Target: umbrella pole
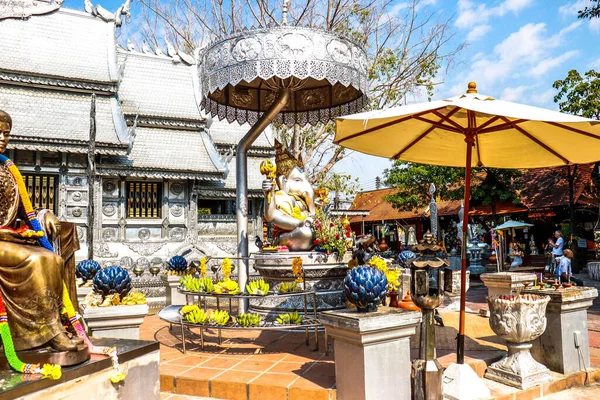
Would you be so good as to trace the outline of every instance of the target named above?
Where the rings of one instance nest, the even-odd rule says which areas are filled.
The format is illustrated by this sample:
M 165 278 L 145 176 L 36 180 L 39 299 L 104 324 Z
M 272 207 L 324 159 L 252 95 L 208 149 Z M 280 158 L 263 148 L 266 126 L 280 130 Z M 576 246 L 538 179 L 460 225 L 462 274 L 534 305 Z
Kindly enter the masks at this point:
M 470 129 L 466 134 L 465 141 L 467 145 L 466 152 L 465 190 L 464 191 L 464 214 L 462 230 L 461 269 L 461 291 L 460 304 L 459 331 L 457 339 L 457 364 L 464 364 L 464 348 L 465 326 L 466 292 L 467 248 L 468 227 L 469 217 L 469 210 L 471 178 L 472 147 L 475 140 L 475 135 Z

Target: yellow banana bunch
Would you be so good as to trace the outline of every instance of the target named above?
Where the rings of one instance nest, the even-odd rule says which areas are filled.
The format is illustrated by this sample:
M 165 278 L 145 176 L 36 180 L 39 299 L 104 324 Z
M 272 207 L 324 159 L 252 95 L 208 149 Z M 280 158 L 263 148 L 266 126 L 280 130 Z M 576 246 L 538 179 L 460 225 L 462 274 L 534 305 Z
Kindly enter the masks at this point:
M 219 282 L 215 285 L 214 286 L 213 293 L 218 294 L 232 294 L 230 295 L 238 294 L 240 291 L 239 286 L 237 282 L 232 280 L 226 280 L 224 281 Z
M 208 314 L 201 309 L 198 305 L 190 305 L 188 306 L 183 306 L 181 310 L 184 320 L 188 322 L 200 324 L 204 324 L 208 318 Z
M 247 313 L 243 314 L 241 314 L 237 315 L 236 319 L 236 323 L 241 326 L 246 326 L 244 327 L 253 326 L 257 326 L 260 324 L 261 318 L 259 314 Z
M 204 277 L 199 279 L 200 285 L 200 291 L 204 292 L 209 293 L 213 291 L 213 282 L 212 278 L 206 277 Z
M 180 287 L 185 290 L 189 290 L 188 287 L 192 280 L 194 279 L 192 275 L 188 274 L 189 275 L 185 275 L 180 278 Z
M 293 312 L 280 314 L 279 316 L 278 316 L 276 321 L 280 324 L 284 325 L 289 324 L 300 324 L 304 321 L 303 320 L 302 316 L 296 311 Z
M 135 305 L 146 304 L 146 298 L 144 294 L 138 291 L 133 290 L 126 296 L 121 300 L 121 304 L 128 305 Z
M 215 324 L 223 326 L 227 324 L 230 318 L 229 314 L 224 310 L 215 310 L 210 313 L 209 320 L 209 322 L 215 323 Z
M 302 290 L 300 286 L 294 281 L 291 281 L 287 282 L 283 282 L 279 285 L 278 290 L 279 293 L 287 293 L 300 291 Z
M 254 295 L 258 295 L 263 296 L 268 294 L 270 287 L 262 278 L 261 280 L 251 281 L 246 285 L 246 289 L 249 294 Z

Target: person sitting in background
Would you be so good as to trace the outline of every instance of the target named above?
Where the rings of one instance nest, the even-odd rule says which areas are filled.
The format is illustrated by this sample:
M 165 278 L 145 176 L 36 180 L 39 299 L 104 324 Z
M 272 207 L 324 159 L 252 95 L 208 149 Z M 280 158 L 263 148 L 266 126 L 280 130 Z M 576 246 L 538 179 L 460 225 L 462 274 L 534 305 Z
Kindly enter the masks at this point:
M 512 251 L 511 258 L 512 256 L 513 260 L 511 264 L 511 268 L 514 267 L 518 267 L 522 265 L 523 263 L 522 259 L 523 253 L 521 249 L 519 244 L 516 242 L 514 242 L 511 247 Z
M 578 286 L 583 286 L 583 282 L 579 279 L 572 276 L 571 261 L 573 257 L 573 252 L 569 249 L 565 249 L 562 256 L 557 258 L 557 262 L 556 275 L 558 280 L 560 280 L 560 283 L 567 283 L 574 282 Z

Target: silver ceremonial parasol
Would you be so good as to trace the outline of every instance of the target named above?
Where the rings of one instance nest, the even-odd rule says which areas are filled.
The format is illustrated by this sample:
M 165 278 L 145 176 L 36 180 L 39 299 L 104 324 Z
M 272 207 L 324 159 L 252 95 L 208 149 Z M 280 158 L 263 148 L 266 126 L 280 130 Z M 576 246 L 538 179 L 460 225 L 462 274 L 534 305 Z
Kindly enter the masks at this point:
M 247 122 L 253 125 L 237 145 L 236 160 L 236 204 L 238 255 L 241 259 L 238 275 L 238 282 L 241 289 L 245 287 L 249 271 L 247 231 L 248 225 L 247 170 L 247 150 L 269 124 L 274 123 L 290 126 L 325 123 L 336 117 L 357 112 L 367 104 L 367 55 L 364 49 L 352 40 L 334 33 L 312 28 L 287 25 L 287 10 L 290 2 L 284 1 L 282 24 L 260 29 L 246 29 L 215 40 L 201 53 L 200 79 L 203 98 L 201 107 L 213 116 L 242 124 Z M 240 302 L 240 312 L 245 312 L 248 304 Z

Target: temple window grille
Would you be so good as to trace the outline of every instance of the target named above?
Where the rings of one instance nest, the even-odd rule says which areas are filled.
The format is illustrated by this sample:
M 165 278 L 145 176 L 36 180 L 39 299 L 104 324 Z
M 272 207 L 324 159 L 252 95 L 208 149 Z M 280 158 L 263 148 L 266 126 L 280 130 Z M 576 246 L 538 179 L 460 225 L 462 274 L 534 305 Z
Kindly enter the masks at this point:
M 58 183 L 59 179 L 57 175 L 33 175 L 23 174 L 23 178 L 26 185 L 29 196 L 34 209 L 49 209 L 54 212 L 56 210 L 57 204 Z
M 133 181 L 131 182 L 127 182 L 127 216 L 130 218 L 161 218 L 162 198 L 162 183 L 158 182 L 147 182 Z
M 198 199 L 198 216 L 207 215 L 235 215 L 235 200 L 205 199 Z

